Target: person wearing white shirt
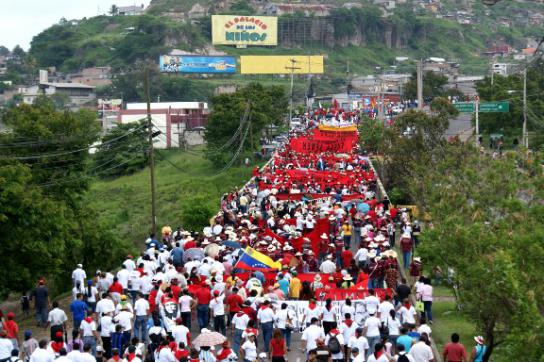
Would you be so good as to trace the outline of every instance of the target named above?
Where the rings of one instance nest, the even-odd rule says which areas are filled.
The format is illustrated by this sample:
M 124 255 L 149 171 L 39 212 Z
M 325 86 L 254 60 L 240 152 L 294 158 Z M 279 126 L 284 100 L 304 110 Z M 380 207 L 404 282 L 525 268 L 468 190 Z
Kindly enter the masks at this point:
M 82 264 L 77 264 L 77 266 L 75 270 L 73 270 L 72 274 L 72 278 L 73 284 L 75 287 L 77 283 L 79 280 L 80 285 L 83 286 L 86 278 L 86 273 L 82 268 Z
M 244 362 L 253 362 L 257 360 L 257 348 L 255 342 L 256 337 L 253 333 L 249 333 L 247 339 L 241 347 L 240 351 Z
M 434 356 L 432 350 L 430 346 L 425 343 L 428 342 L 428 338 L 426 334 L 422 334 L 419 341 L 412 346 L 409 353 L 414 359 L 415 362 L 430 362 L 434 361 Z
M 151 279 L 147 274 L 146 272 L 143 273 L 145 274 L 140 277 L 140 291 L 143 296 L 147 299 L 147 297 L 151 291 L 153 287 L 152 282 L 151 284 Z
M 343 337 L 343 338 L 347 345 L 352 337 L 355 335 L 355 331 L 357 327 L 357 324 L 351 319 L 351 315 L 348 314 L 344 316 L 345 320 L 340 324 L 339 328 L 338 328 Z
M 311 324 L 311 320 L 314 318 L 321 320 L 322 314 L 322 308 L 315 303 L 315 299 L 311 299 L 308 308 L 305 309 L 303 313 L 303 318 L 302 323 L 304 324 L 305 323 L 307 327 Z
M 56 332 L 66 330 L 66 323 L 68 319 L 66 314 L 63 310 L 59 308 L 59 304 L 56 300 L 53 304 L 53 309 L 49 312 L 48 317 L 46 328 L 50 325 L 51 339 L 52 340 L 56 334 Z
M 380 304 L 380 300 L 375 295 L 375 291 L 372 289 L 369 290 L 369 295 L 366 297 L 364 299 L 365 306 L 368 313 L 368 314 L 372 314 L 376 313 Z
M 241 311 L 233 316 L 231 323 L 234 336 L 233 341 L 233 352 L 238 353 L 240 348 L 240 344 L 242 339 L 242 334 L 247 327 L 250 319 L 248 315 Z
M 172 327 L 171 332 L 172 336 L 175 340 L 177 345 L 181 342 L 183 342 L 185 346 L 188 346 L 190 341 L 191 336 L 190 332 L 188 328 L 182 324 L 182 320 L 179 318 L 176 320 L 176 324 Z
M 332 359 L 333 361 L 338 362 L 343 362 L 344 360 L 344 352 L 343 354 L 345 342 L 342 334 L 336 329 L 332 329 L 327 335 L 325 339 L 325 345 L 329 346 L 329 342 L 331 338 L 337 338 L 338 341 L 340 345 L 340 349 L 339 352 L 335 353 L 334 354 L 331 350 Z
M 80 348 L 75 348 L 67 354 L 67 358 L 71 360 L 73 362 L 81 362 L 82 360 L 82 354 L 79 349 Z
M 59 358 L 58 356 L 55 360 L 55 362 L 72 362 L 67 356 L 67 352 L 65 348 L 61 348 L 59 352 Z
M 368 342 L 366 338 L 363 334 L 363 328 L 357 328 L 354 336 L 351 337 L 348 341 L 348 353 L 351 353 L 351 359 L 355 359 L 356 357 L 353 352 L 353 349 L 357 348 L 360 356 L 359 359 L 362 362 L 364 362 L 366 358 L 367 352 L 369 348 Z
M 120 312 L 113 318 L 114 322 L 117 322 L 123 329 L 123 333 L 129 333 L 132 329 L 132 322 L 133 314 L 129 311 L 126 309 L 124 309 Z
M 31 354 L 29 362 L 53 362 L 55 358 L 54 354 L 47 350 L 47 345 L 48 343 L 46 339 L 43 339 L 39 341 L 39 348 L 38 348 Z M 11 357 L 11 352 L 10 355 Z
M 404 324 L 415 325 L 416 323 L 416 315 L 417 313 L 415 309 L 409 302 L 405 302 L 398 311 L 401 317 L 401 322 Z
M 397 318 L 395 310 L 394 309 L 389 312 L 389 315 L 385 321 L 384 324 L 388 329 L 389 333 L 389 341 L 395 345 L 396 345 L 396 340 L 400 334 L 401 323 L 399 319 L 400 318 Z
M 410 362 L 415 362 L 414 357 L 411 355 L 407 353 L 406 353 L 404 345 L 400 344 L 401 345 L 397 345 L 397 352 L 398 354 L 393 357 L 394 361 L 396 362 L 399 360 L 400 356 L 405 356 L 408 360 Z
M 168 340 L 167 342 L 166 340 L 161 343 L 161 347 L 160 351 L 158 355 L 158 362 L 178 362 L 168 345 Z
M 305 344 L 306 354 L 317 347 L 316 341 L 319 339 L 325 340 L 325 335 L 323 330 L 318 324 L 319 320 L 317 318 L 313 317 L 310 322 L 310 326 L 304 330 L 301 339 Z
M 201 262 L 203 263 L 198 267 L 198 274 L 207 278 L 210 278 L 211 274 L 211 267 L 207 259 L 205 259 Z
M 130 273 L 123 264 L 121 271 L 120 269 L 117 273 L 118 282 L 122 285 L 122 286 L 124 290 L 128 289 L 128 283 L 130 275 Z
M 131 255 L 128 255 L 127 258 L 122 264 L 130 273 L 136 269 L 136 265 Z
M 85 344 L 83 348 L 83 352 L 80 356 L 80 361 L 83 362 L 96 362 L 96 360 L 93 354 L 91 354 L 91 346 L 87 344 Z
M 385 322 L 389 316 L 391 310 L 394 310 L 394 305 L 390 302 L 390 298 L 387 294 L 384 301 L 379 304 L 378 309 L 378 313 L 379 317 L 382 322 Z
M 322 273 L 328 274 L 332 274 L 336 272 L 336 265 L 332 260 L 332 255 L 327 255 L 327 260 L 323 261 L 319 269 Z
M 94 356 L 96 353 L 96 346 L 99 341 L 99 335 L 97 331 L 97 325 L 95 321 L 90 317 L 86 317 L 88 318 L 83 319 L 80 325 L 80 331 L 81 331 L 80 335 L 85 345 L 91 346 L 92 352 Z
M 150 306 L 148 301 L 139 294 L 137 294 L 135 303 L 134 308 L 135 319 L 134 324 L 134 336 L 138 338 L 145 343 L 147 340 L 147 322 L 149 317 L 150 311 Z
M 294 327 L 294 321 L 296 316 L 294 311 L 291 309 L 289 309 L 286 303 L 282 303 L 281 308 L 275 312 L 275 326 L 282 331 L 283 337 L 285 338 L 288 351 L 290 351 L 291 341 L 291 333 Z
M 375 351 L 369 354 L 368 359 L 367 357 L 367 362 L 389 362 L 389 359 L 385 351 L 383 344 L 379 343 L 378 342 L 375 346 Z
M 366 337 L 368 341 L 369 347 L 369 354 L 375 350 L 375 346 L 379 343 L 380 339 L 380 329 L 381 322 L 379 318 L 375 317 L 375 313 L 370 313 L 369 311 L 370 316 L 365 320 L 363 328 Z
M 98 315 L 101 316 L 106 313 L 110 313 L 115 311 L 115 306 L 108 293 L 103 293 L 102 295 L 102 299 L 101 299 L 97 302 L 95 310 Z
M 420 324 L 417 330 L 417 331 L 420 335 L 424 333 L 425 333 L 429 336 L 431 335 L 432 331 L 432 330 L 428 324 L 426 323 L 426 319 L 423 317 L 421 317 L 420 322 Z
M 13 344 L 9 338 L 7 338 L 7 332 L 5 331 L 1 331 L 0 338 L 0 360 L 7 360 L 11 357 L 11 353 L 14 348 Z
M 361 247 L 356 253 L 354 257 L 354 258 L 357 262 L 359 266 L 359 267 L 364 268 L 366 265 L 368 261 L 368 249 Z
M 272 337 L 273 328 L 273 324 L 275 317 L 274 312 L 271 307 L 269 300 L 265 300 L 259 310 L 257 314 L 257 318 L 261 327 L 262 331 L 265 352 L 268 352 L 269 350 L 270 341 Z
M 213 290 L 213 296 L 214 296 L 211 300 L 209 305 L 212 312 L 214 329 L 216 332 L 220 332 L 224 335 L 226 335 L 225 315 L 224 298 L 225 296 L 221 294 L 218 290 Z
M 108 312 L 99 319 L 100 329 L 100 336 L 102 343 L 103 348 L 109 355 L 111 348 L 111 334 L 115 331 L 115 327 L 112 316 Z

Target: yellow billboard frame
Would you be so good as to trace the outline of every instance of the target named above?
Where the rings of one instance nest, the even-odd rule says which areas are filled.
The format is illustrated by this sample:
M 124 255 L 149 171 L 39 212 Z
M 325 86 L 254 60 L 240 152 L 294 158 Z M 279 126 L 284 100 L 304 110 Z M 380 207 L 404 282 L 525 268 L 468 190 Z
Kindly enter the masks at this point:
M 212 44 L 217 45 L 254 46 L 277 46 L 278 40 L 278 18 L 271 16 L 253 16 L 231 15 L 212 15 L 211 19 L 212 23 Z
M 240 58 L 240 74 L 290 74 L 291 72 L 295 74 L 324 74 L 324 55 L 290 55 L 278 56 L 274 55 L 254 56 L 248 56 L 242 55 Z

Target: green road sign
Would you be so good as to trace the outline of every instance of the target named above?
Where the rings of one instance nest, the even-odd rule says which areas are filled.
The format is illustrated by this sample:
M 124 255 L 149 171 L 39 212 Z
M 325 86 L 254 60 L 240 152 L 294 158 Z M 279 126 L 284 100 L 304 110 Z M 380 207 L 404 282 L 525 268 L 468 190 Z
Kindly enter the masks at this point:
M 475 111 L 475 104 L 472 102 L 456 102 L 458 103 L 454 103 L 453 105 L 459 112 L 466 113 L 471 113 Z
M 506 112 L 509 112 L 509 102 L 503 102 L 490 102 L 480 103 L 479 108 L 479 112 L 484 113 Z

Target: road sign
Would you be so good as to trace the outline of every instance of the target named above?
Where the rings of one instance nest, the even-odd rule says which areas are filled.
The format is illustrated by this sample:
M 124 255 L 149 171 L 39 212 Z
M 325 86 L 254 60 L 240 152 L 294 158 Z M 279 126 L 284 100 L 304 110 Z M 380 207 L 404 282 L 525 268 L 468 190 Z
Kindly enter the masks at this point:
M 475 106 L 474 102 L 456 102 L 458 103 L 453 103 L 453 105 L 459 112 L 464 113 L 471 113 L 475 111 Z
M 501 112 L 499 113 L 505 112 L 509 112 L 509 102 L 502 101 L 500 102 L 488 102 L 480 103 L 479 108 L 479 112 L 484 113 L 494 113 Z

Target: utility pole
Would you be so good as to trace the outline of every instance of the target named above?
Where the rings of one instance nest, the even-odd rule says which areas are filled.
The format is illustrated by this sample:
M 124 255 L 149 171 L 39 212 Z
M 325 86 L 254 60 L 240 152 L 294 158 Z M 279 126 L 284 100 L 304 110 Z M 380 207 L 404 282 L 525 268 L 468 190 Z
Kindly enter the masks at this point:
M 423 86 L 422 65 L 422 60 L 419 60 L 417 64 L 417 91 L 418 109 L 421 110 L 423 109 Z
M 523 74 L 523 125 L 522 129 L 523 137 L 522 135 L 523 143 L 524 147 L 528 149 L 529 146 L 527 128 L 527 64 L 525 64 L 525 66 Z
M 350 63 L 348 59 L 347 64 L 346 74 L 347 82 L 347 89 L 346 91 L 348 99 L 348 103 L 350 100 L 350 86 L 351 88 L 350 79 Z
M 285 68 L 291 71 L 290 95 L 289 119 L 289 126 L 290 126 L 292 118 L 293 108 L 293 102 L 294 82 L 294 71 L 298 69 L 302 69 L 299 67 L 295 67 L 296 60 L 294 58 L 290 58 L 291 66 Z
M 480 145 L 479 138 L 480 140 L 479 129 L 479 97 L 476 97 L 475 102 L 475 140 L 476 146 L 479 150 L 480 147 Z
M 152 224 L 151 231 L 154 235 L 156 232 L 156 188 L 155 183 L 154 160 L 153 130 L 153 125 L 151 115 L 151 103 L 150 99 L 149 76 L 149 65 L 146 65 L 145 71 L 144 84 L 147 106 L 147 121 L 148 131 L 149 153 L 149 166 L 150 172 L 151 194 L 151 212 Z

